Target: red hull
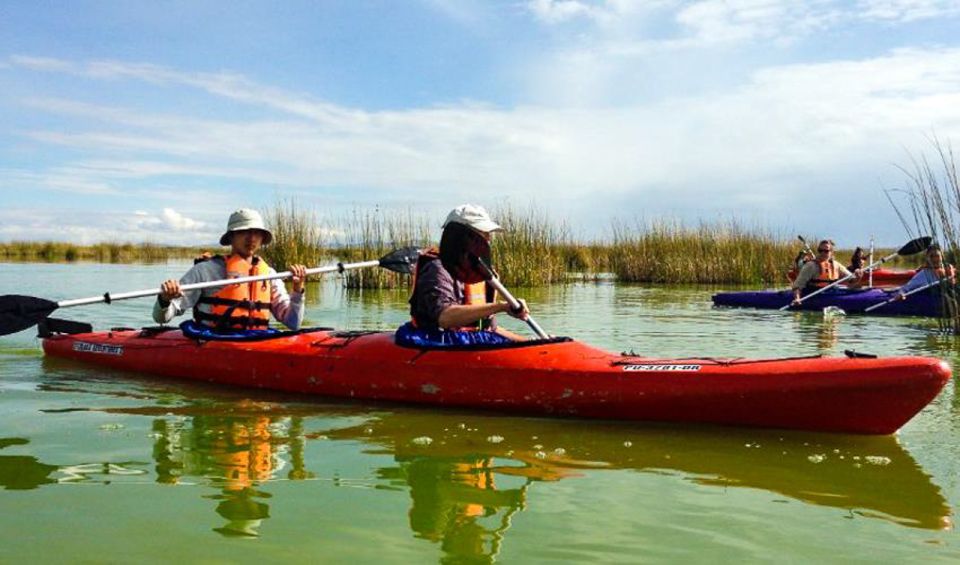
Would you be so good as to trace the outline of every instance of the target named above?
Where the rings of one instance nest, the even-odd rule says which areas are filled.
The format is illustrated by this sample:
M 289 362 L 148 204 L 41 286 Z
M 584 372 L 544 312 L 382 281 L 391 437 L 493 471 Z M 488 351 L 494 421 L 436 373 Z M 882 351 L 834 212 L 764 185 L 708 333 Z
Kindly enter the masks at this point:
M 497 349 L 428 351 L 396 347 L 392 333 L 355 334 L 321 331 L 261 342 L 194 342 L 175 330 L 152 336 L 132 330 L 49 337 L 42 342 L 46 354 L 123 370 L 230 385 L 318 395 L 500 410 L 525 414 L 558 415 L 608 419 L 706 423 L 868 434 L 892 434 L 937 396 L 952 374 L 949 367 L 937 358 L 897 357 L 878 359 L 815 358 L 769 360 L 661 359 L 617 355 L 576 342 L 544 343 Z
M 907 283 L 914 275 L 917 271 L 912 269 L 908 270 L 876 269 L 873 272 L 873 287 L 898 287 Z M 787 279 L 792 283 L 798 274 L 795 268 L 787 272 Z M 869 278 L 865 275 L 862 283 L 866 284 Z

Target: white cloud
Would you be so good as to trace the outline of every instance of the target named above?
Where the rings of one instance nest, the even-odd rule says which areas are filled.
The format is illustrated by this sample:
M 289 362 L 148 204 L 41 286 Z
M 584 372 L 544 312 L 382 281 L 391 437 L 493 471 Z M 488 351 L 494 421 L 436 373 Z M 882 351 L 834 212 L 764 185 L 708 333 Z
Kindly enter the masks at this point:
M 108 211 L 87 211 L 79 214 L 74 211 L 53 208 L 45 210 L 25 209 L 10 209 L 0 210 L 0 241 L 24 240 L 69 242 L 81 245 L 88 245 L 103 242 L 150 242 L 183 245 L 199 245 L 215 242 L 220 233 L 206 224 L 185 218 L 172 209 L 164 210 L 158 214 L 142 211 L 131 213 Z M 178 224 L 175 229 L 171 223 Z
M 905 49 L 859 60 L 769 67 L 752 73 L 747 80 L 725 90 L 599 109 L 522 106 L 508 109 L 472 104 L 430 108 L 371 112 L 314 101 L 234 77 L 253 91 L 277 93 L 275 99 L 248 97 L 250 103 L 285 111 L 281 119 L 222 120 L 157 114 L 48 98 L 31 101 L 30 110 L 65 116 L 82 116 L 80 123 L 25 134 L 41 143 L 67 146 L 81 156 L 42 172 L 0 170 L 0 186 L 14 186 L 17 181 L 32 181 L 33 187 L 154 197 L 178 210 L 213 210 L 206 194 L 177 187 L 180 179 L 206 179 L 208 183 L 252 181 L 321 195 L 333 188 L 350 190 L 347 199 L 380 199 L 391 193 L 412 203 L 450 203 L 483 195 L 485 201 L 521 197 L 556 203 L 589 200 L 599 205 L 628 198 L 647 210 L 681 201 L 683 206 L 778 207 L 793 194 L 806 197 L 826 188 L 809 187 L 806 178 L 868 174 L 863 183 L 876 184 L 876 171 L 888 166 L 921 135 L 934 130 L 944 138 L 960 137 L 960 49 Z M 220 220 L 206 216 L 194 220 L 173 211 L 139 218 L 130 233 L 166 231 L 201 242 L 215 236 Z M 147 75 L 124 71 L 114 62 L 111 76 L 186 76 L 175 71 L 153 67 Z M 226 186 L 212 195 L 227 211 L 238 206 Z M 98 65 L 46 63 L 44 69 L 94 68 Z M 778 198 L 756 198 L 776 189 Z
M 199 231 L 207 229 L 207 225 L 203 222 L 201 222 L 188 218 L 171 208 L 164 208 L 161 215 L 165 227 L 173 231 Z

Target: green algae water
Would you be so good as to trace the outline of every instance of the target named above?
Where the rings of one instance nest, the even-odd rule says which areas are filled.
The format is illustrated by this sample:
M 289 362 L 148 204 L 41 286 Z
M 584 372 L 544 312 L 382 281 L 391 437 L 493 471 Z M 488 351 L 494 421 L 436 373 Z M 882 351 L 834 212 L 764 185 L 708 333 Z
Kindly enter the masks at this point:
M 144 374 L 115 372 L 43 357 L 33 329 L 0 339 L 0 562 L 247 562 L 320 560 L 330 562 L 564 562 L 789 561 L 956 562 L 960 557 L 960 537 L 953 524 L 960 499 L 960 407 L 953 383 L 895 436 L 875 437 L 732 428 L 534 418 L 299 397 L 166 380 Z M 920 319 L 892 319 L 711 308 L 709 289 L 587 283 L 520 291 L 545 330 L 613 350 L 660 356 L 768 357 L 817 354 L 840 355 L 847 349 L 884 355 L 920 354 L 945 358 L 957 367 L 960 340 L 935 334 L 936 324 Z M 186 264 L 148 265 L 64 264 L 0 264 L 0 294 L 34 295 L 57 300 L 152 287 L 185 271 Z M 406 320 L 405 292 L 345 291 L 332 279 L 309 287 L 308 323 L 345 329 L 392 329 Z M 151 325 L 149 299 L 60 310 L 56 316 L 91 322 L 97 328 Z M 509 329 L 524 333 L 523 325 L 507 319 Z

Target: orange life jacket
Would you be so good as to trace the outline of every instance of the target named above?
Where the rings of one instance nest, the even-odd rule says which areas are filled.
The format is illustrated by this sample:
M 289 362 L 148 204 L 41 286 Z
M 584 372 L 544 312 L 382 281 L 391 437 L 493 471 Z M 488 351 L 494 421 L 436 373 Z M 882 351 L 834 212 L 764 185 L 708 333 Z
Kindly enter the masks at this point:
M 471 284 L 463 284 L 463 298 L 461 304 L 466 305 L 472 305 L 493 303 L 496 298 L 496 290 L 484 281 Z M 439 260 L 439 251 L 435 246 L 421 252 L 413 273 L 413 292 L 416 293 L 418 276 L 421 268 L 429 261 Z M 472 331 L 487 329 L 491 322 L 487 319 L 481 319 L 473 326 L 458 328 L 459 330 Z M 415 327 L 419 327 L 416 318 L 411 315 L 411 324 Z
M 810 280 L 807 284 L 808 287 L 817 288 L 821 288 L 830 284 L 839 279 L 839 274 L 833 260 L 827 260 L 825 261 L 816 261 L 819 271 L 818 276 Z
M 269 281 L 255 281 L 249 283 L 226 285 L 210 296 L 201 296 L 196 305 L 207 304 L 211 306 L 210 312 L 204 312 L 194 306 L 194 318 L 197 322 L 220 329 L 232 328 L 237 329 L 266 329 L 269 321 L 271 302 L 271 289 Z M 248 261 L 235 254 L 228 257 L 216 256 L 211 259 L 225 263 L 227 278 L 265 275 L 269 274 L 269 266 L 257 256 Z

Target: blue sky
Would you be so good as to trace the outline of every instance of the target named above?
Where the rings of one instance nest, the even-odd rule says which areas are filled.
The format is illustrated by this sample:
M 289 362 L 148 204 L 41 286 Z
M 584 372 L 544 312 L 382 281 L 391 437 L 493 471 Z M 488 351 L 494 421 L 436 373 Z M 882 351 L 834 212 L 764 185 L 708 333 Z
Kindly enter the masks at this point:
M 206 1 L 117 2 L 76 0 L 54 6 L 44 2 L 9 0 L 0 5 L 0 184 L 5 204 L 0 210 L 0 240 L 137 241 L 201 244 L 215 240 L 230 211 L 243 205 L 264 208 L 291 197 L 327 225 L 356 209 L 410 210 L 439 222 L 449 208 L 466 201 L 521 208 L 534 205 L 584 238 L 609 236 L 612 222 L 665 219 L 696 222 L 732 218 L 794 234 L 833 236 L 843 247 L 866 243 L 871 235 L 892 246 L 907 238 L 883 192 L 906 186 L 910 158 L 932 153 L 931 138 L 960 143 L 960 2 L 939 0 L 698 0 L 470 0 L 222 2 Z

